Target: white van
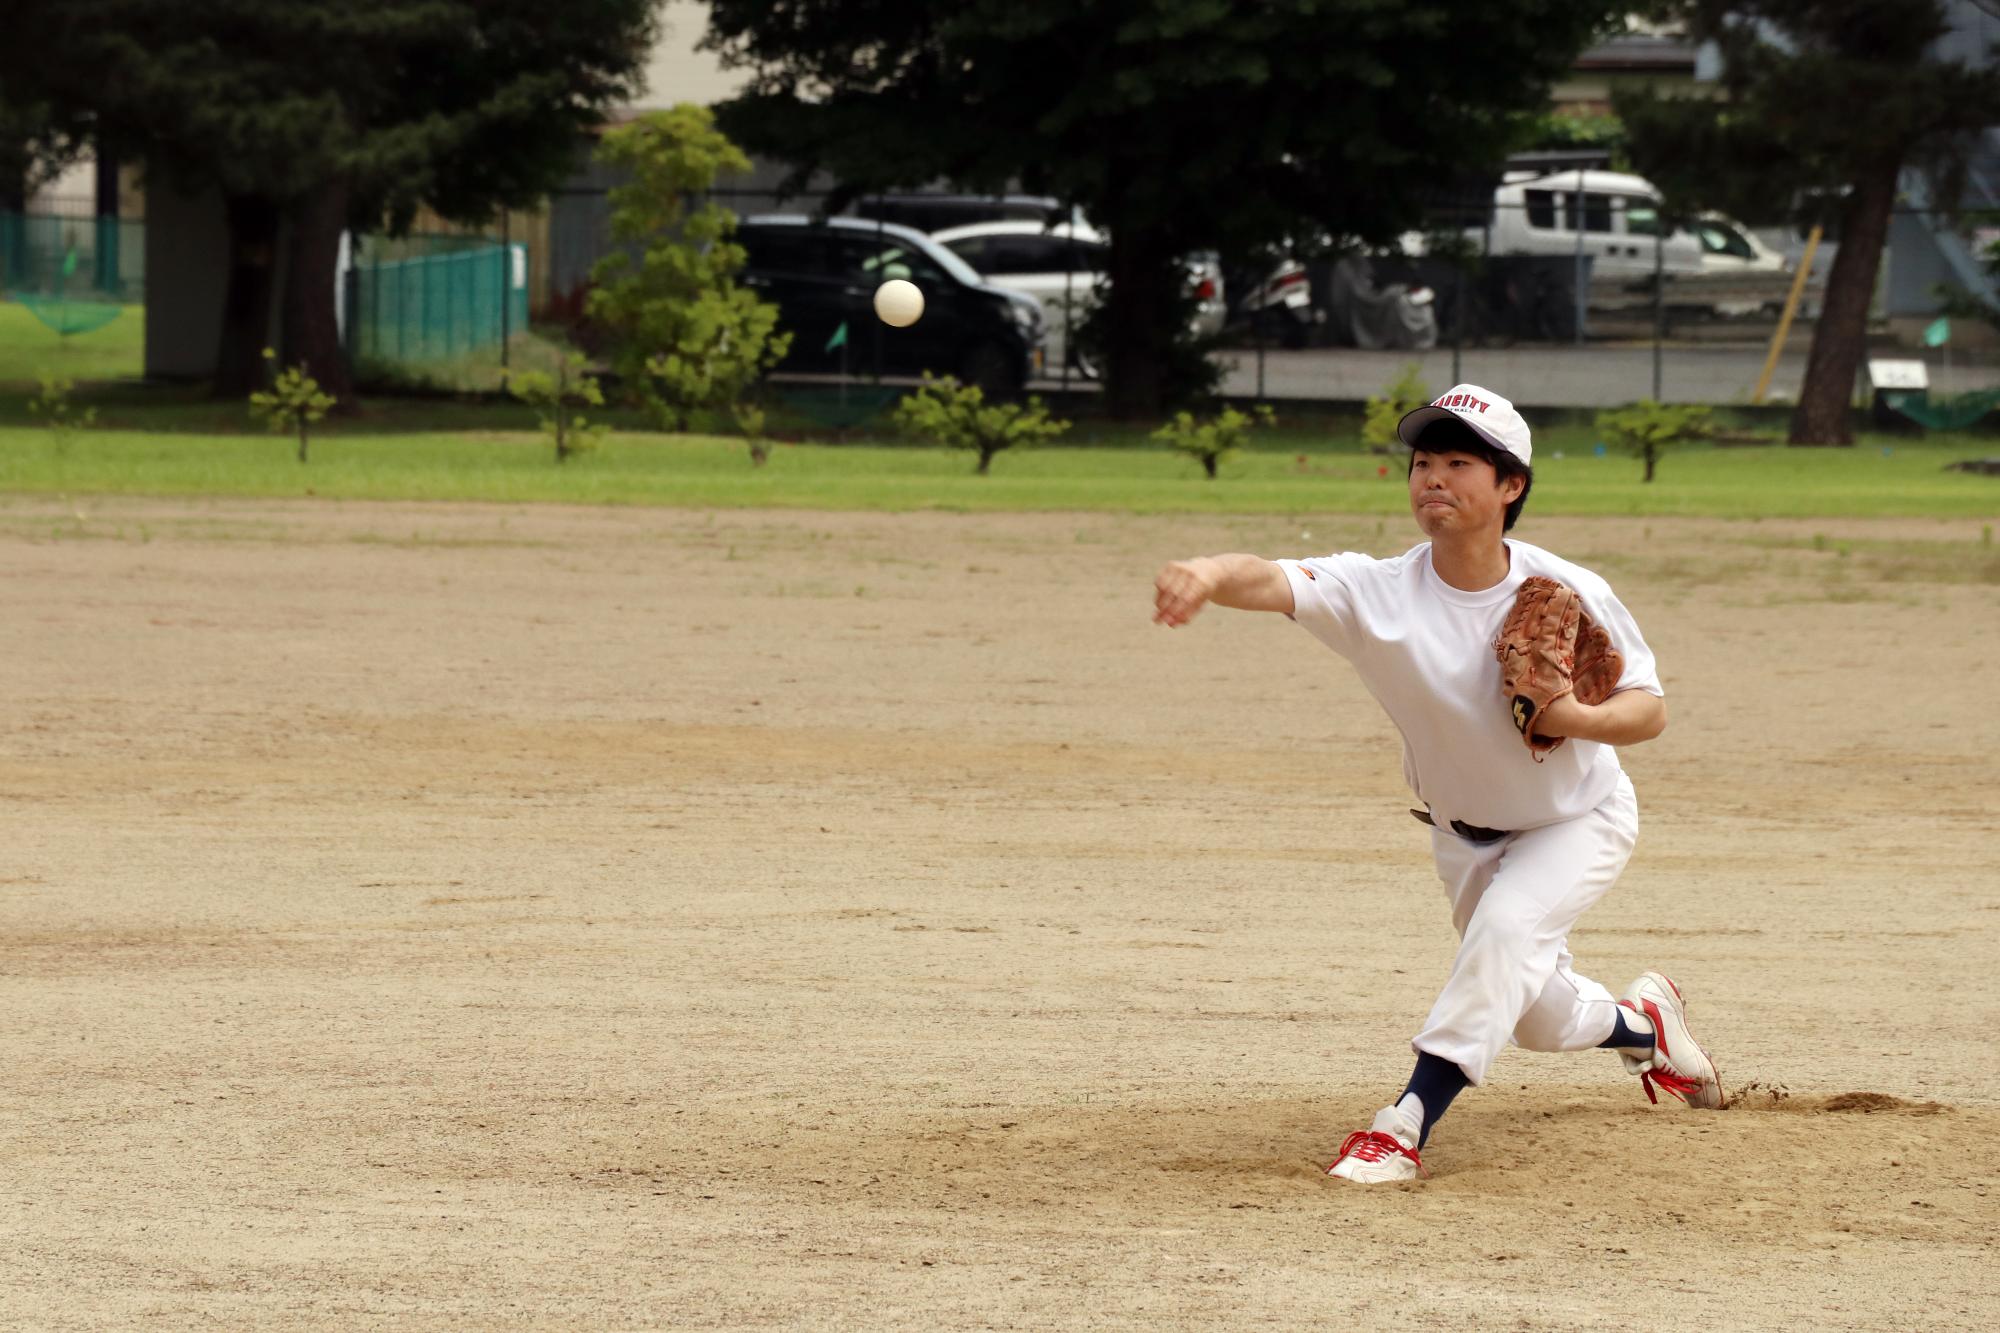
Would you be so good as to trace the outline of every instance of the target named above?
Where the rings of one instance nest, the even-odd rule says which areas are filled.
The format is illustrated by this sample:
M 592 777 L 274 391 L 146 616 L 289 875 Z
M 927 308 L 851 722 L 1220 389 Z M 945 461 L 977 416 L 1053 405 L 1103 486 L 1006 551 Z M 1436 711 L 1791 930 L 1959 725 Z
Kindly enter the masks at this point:
M 1490 247 L 1491 254 L 1573 257 L 1580 253 L 1593 258 L 1593 279 L 1637 280 L 1650 278 L 1656 268 L 1655 240 L 1659 225 L 1660 193 L 1642 177 L 1600 170 L 1570 170 L 1544 174 L 1522 171 L 1508 172 L 1495 192 Z M 1702 242 L 1686 230 L 1676 230 L 1661 241 L 1658 259 L 1662 272 L 1672 276 L 1700 274 L 1704 268 Z

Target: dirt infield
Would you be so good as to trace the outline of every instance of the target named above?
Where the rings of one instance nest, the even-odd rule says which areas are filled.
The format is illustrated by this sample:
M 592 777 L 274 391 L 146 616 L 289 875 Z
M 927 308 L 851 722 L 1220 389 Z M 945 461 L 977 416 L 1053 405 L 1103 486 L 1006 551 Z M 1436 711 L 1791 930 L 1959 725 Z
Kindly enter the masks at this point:
M 0 889 L 0 1320 L 12 1326 L 893 1328 L 1550 1327 L 1993 1325 L 2000 1222 L 1998 712 L 2000 588 L 1977 524 L 1526 521 L 1521 535 L 1604 569 L 1650 632 L 1674 709 L 1667 736 L 1629 753 L 1645 823 L 1632 869 L 1572 941 L 1582 967 L 1617 988 L 1645 965 L 1674 971 L 1738 1100 L 1723 1114 L 1650 1106 L 1609 1055 L 1504 1055 L 1494 1080 L 1462 1098 L 1427 1154 L 1434 1180 L 1369 1191 L 1318 1175 L 1339 1140 L 1395 1091 L 1454 942 L 1387 723 L 1338 661 L 1283 619 L 1213 613 L 1172 634 L 1148 625 L 1150 575 L 1162 558 L 1209 549 L 1398 551 L 1410 529 L 1393 521 L 671 512 L 282 503 L 0 501 L 8 700 L 0 772 L 8 833 Z

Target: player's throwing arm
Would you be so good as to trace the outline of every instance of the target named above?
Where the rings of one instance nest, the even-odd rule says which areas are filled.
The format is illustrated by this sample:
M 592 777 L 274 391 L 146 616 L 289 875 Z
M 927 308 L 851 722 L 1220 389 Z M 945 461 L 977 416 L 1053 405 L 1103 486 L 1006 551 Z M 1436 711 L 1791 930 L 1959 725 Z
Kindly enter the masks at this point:
M 1173 628 L 1187 623 L 1209 602 L 1235 609 L 1269 611 L 1290 615 L 1294 609 L 1294 598 L 1289 581 L 1280 565 L 1257 556 L 1237 553 L 1170 562 L 1157 574 L 1155 622 Z

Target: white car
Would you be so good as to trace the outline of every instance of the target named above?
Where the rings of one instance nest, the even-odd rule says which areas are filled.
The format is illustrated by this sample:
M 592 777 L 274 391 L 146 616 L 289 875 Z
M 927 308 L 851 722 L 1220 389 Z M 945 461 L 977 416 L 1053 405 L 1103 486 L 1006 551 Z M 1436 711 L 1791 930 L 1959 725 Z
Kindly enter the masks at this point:
M 1075 346 L 1071 331 L 1082 326 L 1108 277 L 1109 239 L 1084 223 L 1043 224 L 1035 221 L 992 221 L 953 227 L 933 233 L 931 238 L 956 254 L 992 285 L 1033 296 L 1042 303 L 1047 319 L 1046 365 L 1059 368 L 1066 361 L 1086 377 L 1095 378 L 1099 369 Z M 1212 256 L 1195 256 L 1187 264 L 1199 306 L 1192 328 L 1203 337 L 1220 332 L 1226 313 L 1220 269 Z
M 1700 215 L 1690 228 L 1702 245 L 1702 277 L 1705 283 L 1713 282 L 1711 308 L 1716 315 L 1730 317 L 1775 313 L 1782 305 L 1794 267 L 1792 260 L 1741 224 L 1721 214 L 1707 213 Z M 1816 297 L 1807 297 L 1807 310 L 1816 305 Z
M 1509 170 L 1495 191 L 1489 224 L 1464 229 L 1467 239 L 1494 255 L 1520 255 L 1553 258 L 1589 257 L 1593 279 L 1624 283 L 1650 281 L 1657 261 L 1667 278 L 1696 275 L 1704 272 L 1701 241 L 1680 228 L 1657 241 L 1661 195 L 1649 182 L 1637 176 L 1598 170 L 1547 172 Z M 1401 240 L 1406 255 L 1427 254 L 1425 236 L 1411 232 Z
M 1705 213 L 1690 228 L 1702 245 L 1702 272 L 1707 273 L 1772 273 L 1789 271 L 1791 266 L 1784 255 L 1767 244 L 1749 229 L 1721 214 Z

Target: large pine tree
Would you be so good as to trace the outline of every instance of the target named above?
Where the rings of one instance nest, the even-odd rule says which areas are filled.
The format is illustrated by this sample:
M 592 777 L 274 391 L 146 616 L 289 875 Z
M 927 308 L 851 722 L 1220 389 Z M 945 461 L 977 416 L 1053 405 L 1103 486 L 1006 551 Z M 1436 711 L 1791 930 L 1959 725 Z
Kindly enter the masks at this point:
M 1543 107 L 1549 85 L 1621 5 L 1570 0 L 1271 0 L 1252 5 L 1222 0 L 959 0 L 715 0 L 708 42 L 753 77 L 746 94 L 723 108 L 723 127 L 753 151 L 806 168 L 826 168 L 849 187 L 871 190 L 923 185 L 942 178 L 979 189 L 1021 185 L 1075 202 L 1112 235 L 1106 357 L 1110 406 L 1122 415 L 1152 415 L 1161 407 L 1177 318 L 1180 255 L 1207 247 L 1237 252 L 1323 236 L 1384 243 L 1420 221 L 1422 202 L 1445 180 L 1499 165 L 1519 115 Z
M 1906 166 L 1926 170 L 1948 195 L 1973 132 L 2000 122 L 2000 68 L 1939 59 L 1933 49 L 1947 29 L 1943 0 L 1683 0 L 1663 7 L 1685 19 L 1694 37 L 1719 44 L 1723 59 L 1722 98 L 1666 98 L 1646 93 L 1618 99 L 1636 166 L 1680 205 L 1757 216 L 1775 201 L 1836 198 L 1839 249 L 1828 280 L 1789 437 L 1796 444 L 1850 444 L 1853 438 L 1849 403 L 1865 348 L 1866 322 L 1901 175 Z

